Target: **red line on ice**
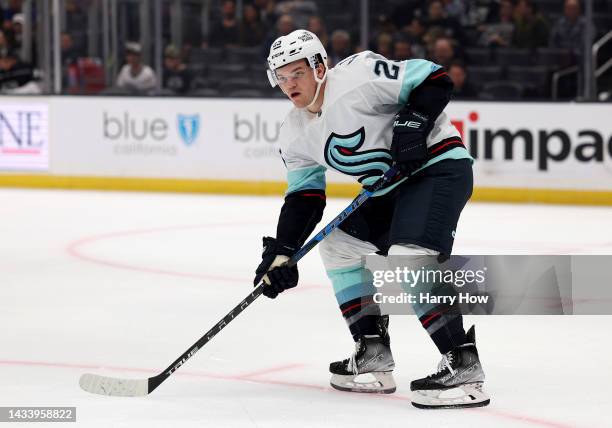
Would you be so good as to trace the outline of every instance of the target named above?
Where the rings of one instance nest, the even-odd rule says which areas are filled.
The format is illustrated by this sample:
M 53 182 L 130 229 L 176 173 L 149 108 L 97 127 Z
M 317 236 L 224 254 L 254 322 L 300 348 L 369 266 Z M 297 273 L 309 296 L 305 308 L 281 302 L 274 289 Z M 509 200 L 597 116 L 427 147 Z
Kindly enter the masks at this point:
M 282 371 L 289 370 L 305 366 L 302 364 L 288 364 L 290 365 L 285 365 L 274 367 L 269 368 L 256 371 L 250 372 L 235 376 L 236 379 L 248 379 L 265 374 Z
M 540 426 L 554 428 L 571 428 L 576 426 L 556 422 L 534 417 L 510 413 L 505 412 L 490 408 L 486 408 L 482 410 L 484 410 L 491 415 L 516 421 L 526 422 L 527 423 Z
M 176 271 L 143 266 L 138 266 L 91 256 L 84 253 L 82 247 L 104 240 L 109 240 L 126 237 L 164 232 L 221 227 L 233 227 L 242 225 L 267 224 L 263 222 L 257 223 L 224 222 L 224 223 L 160 227 L 154 228 L 129 230 L 113 232 L 85 237 L 72 242 L 67 245 L 66 250 L 69 255 L 84 261 L 108 267 L 147 273 L 154 274 L 186 278 L 211 280 L 244 284 L 251 282 L 251 278 L 240 278 L 225 276 L 195 273 Z M 312 289 L 321 289 L 326 287 L 315 284 L 300 284 L 300 286 L 288 292 L 295 292 L 306 291 Z
M 343 392 L 337 391 L 330 387 L 320 385 L 278 380 L 251 378 L 261 374 L 303 366 L 302 363 L 270 368 L 244 375 L 236 375 L 232 376 L 183 370 L 175 372 L 174 375 L 186 377 L 207 378 L 235 381 L 239 381 L 272 385 L 279 385 L 347 395 Z M 71 369 L 104 369 L 112 371 L 123 371 L 156 374 L 162 370 L 156 370 L 140 368 L 87 364 L 65 363 L 34 361 L 6 360 L 0 360 L 0 365 L 52 367 Z M 461 412 L 476 412 L 505 419 L 522 422 L 532 425 L 551 428 L 569 428 L 573 426 L 540 418 L 508 412 L 489 407 L 474 409 L 462 409 Z M 351 394 L 351 397 L 374 398 L 391 400 L 410 401 L 410 396 L 398 394 Z

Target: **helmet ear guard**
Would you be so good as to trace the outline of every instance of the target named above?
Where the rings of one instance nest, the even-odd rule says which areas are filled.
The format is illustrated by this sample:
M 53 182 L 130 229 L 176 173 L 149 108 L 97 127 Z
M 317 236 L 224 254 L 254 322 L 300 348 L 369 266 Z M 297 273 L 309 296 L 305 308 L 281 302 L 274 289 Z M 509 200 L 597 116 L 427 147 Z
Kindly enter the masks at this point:
M 270 83 L 273 88 L 277 86 L 278 84 L 276 77 L 276 73 L 270 69 L 269 68 L 265 71 L 267 71 L 267 76 Z
M 322 57 L 321 54 L 316 54 L 309 58 L 308 57 L 309 66 L 313 69 L 315 81 L 320 84 L 326 80 L 328 70 L 329 70 L 327 63 Z M 317 68 L 319 64 L 324 64 L 325 72 L 322 78 L 320 80 L 317 76 Z

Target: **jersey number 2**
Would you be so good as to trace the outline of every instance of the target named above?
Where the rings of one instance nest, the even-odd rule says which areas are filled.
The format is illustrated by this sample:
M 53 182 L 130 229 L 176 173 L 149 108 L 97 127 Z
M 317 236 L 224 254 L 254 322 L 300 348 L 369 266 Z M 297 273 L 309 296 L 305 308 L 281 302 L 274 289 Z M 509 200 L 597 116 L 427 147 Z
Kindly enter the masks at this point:
M 391 69 L 389 69 L 389 63 L 383 60 L 379 60 L 375 62 L 374 72 L 380 76 L 381 72 L 381 68 L 386 78 L 394 80 L 398 79 L 399 71 L 399 66 L 395 65 L 391 65 Z

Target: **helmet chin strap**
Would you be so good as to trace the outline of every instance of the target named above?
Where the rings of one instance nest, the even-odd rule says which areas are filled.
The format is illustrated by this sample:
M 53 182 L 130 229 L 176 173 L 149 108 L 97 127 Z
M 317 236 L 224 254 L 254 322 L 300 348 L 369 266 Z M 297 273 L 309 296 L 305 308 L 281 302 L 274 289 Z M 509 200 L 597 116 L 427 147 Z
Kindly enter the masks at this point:
M 315 103 L 318 98 L 321 87 L 323 83 L 326 79 L 328 70 L 326 63 L 325 65 L 325 73 L 322 79 L 319 79 L 317 75 L 317 68 L 313 69 L 314 78 L 317 83 L 317 87 L 315 93 L 315 94 L 312 100 L 305 108 L 308 109 Z

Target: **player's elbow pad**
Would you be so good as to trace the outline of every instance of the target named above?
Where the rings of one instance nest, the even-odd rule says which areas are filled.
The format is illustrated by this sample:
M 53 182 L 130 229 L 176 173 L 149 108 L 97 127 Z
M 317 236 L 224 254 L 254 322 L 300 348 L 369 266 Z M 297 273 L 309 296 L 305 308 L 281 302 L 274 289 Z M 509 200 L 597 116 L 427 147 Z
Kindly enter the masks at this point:
M 325 191 L 314 189 L 294 192 L 286 196 L 279 218 L 277 229 L 277 241 L 293 245 L 297 248 L 301 247 L 306 239 L 312 232 L 317 224 L 322 218 L 323 213 L 326 203 Z
M 408 105 L 410 110 L 419 112 L 427 116 L 430 120 L 433 123 L 444 109 L 450 100 L 452 95 L 453 85 L 452 81 L 442 68 L 433 73 L 417 87 L 412 91 L 408 99 Z

